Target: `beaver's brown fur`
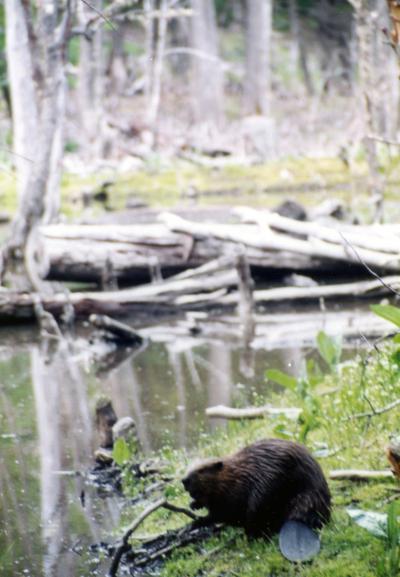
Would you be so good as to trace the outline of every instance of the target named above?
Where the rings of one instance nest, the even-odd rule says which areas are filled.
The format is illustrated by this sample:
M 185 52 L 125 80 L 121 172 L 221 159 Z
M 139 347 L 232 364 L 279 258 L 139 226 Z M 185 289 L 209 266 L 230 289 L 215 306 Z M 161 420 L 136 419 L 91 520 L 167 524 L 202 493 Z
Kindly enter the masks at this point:
M 210 459 L 191 469 L 183 480 L 183 485 L 193 499 L 191 507 L 195 509 L 204 507 L 208 509 L 210 518 L 214 521 L 243 526 L 249 535 L 270 534 L 278 532 L 285 521 L 290 520 L 302 521 L 310 527 L 318 529 L 330 519 L 331 499 L 327 482 L 319 465 L 306 448 L 300 444 L 279 439 L 266 439 L 248 446 L 231 456 L 221 459 Z

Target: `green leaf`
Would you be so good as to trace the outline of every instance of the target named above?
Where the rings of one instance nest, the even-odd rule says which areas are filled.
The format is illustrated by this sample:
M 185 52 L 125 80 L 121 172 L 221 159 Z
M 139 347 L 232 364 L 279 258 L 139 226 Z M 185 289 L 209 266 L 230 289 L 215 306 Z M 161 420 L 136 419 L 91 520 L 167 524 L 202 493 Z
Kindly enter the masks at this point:
M 400 327 L 400 308 L 392 305 L 381 305 L 370 305 L 370 308 L 374 313 L 399 327 Z
M 341 341 L 332 337 L 328 336 L 325 332 L 321 331 L 318 334 L 316 339 L 319 353 L 332 370 L 340 361 L 341 354 L 342 350 Z
M 295 390 L 297 385 L 297 379 L 294 377 L 277 369 L 270 369 L 265 372 L 267 378 L 273 381 L 286 388 L 293 390 Z
M 393 338 L 393 342 L 397 344 L 400 343 L 400 333 L 398 334 L 396 334 Z
M 121 437 L 116 440 L 114 444 L 113 451 L 113 459 L 117 465 L 121 466 L 131 458 L 131 452 L 125 440 Z

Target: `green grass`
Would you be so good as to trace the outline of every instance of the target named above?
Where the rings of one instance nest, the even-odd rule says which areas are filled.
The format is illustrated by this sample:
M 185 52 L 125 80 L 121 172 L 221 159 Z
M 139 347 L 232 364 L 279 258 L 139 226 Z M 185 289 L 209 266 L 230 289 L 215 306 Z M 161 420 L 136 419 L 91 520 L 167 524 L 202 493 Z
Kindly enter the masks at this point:
M 330 481 L 333 498 L 333 520 L 322 532 L 322 549 L 318 557 L 305 565 L 292 565 L 281 557 L 275 537 L 270 543 L 264 540 L 248 540 L 240 529 L 227 528 L 219 535 L 202 544 L 179 550 L 165 563 L 161 571 L 161 577 L 232 576 L 258 577 L 262 575 L 273 576 L 332 577 L 384 577 L 386 564 L 390 554 L 390 547 L 385 540 L 376 538 L 350 520 L 344 508 L 351 507 L 385 512 L 397 488 L 396 480 L 362 483 Z M 320 377 L 308 390 L 304 383 L 305 376 L 298 380 L 299 387 L 287 390 L 272 400 L 275 406 L 301 406 L 306 416 L 312 406 L 317 408 L 317 414 L 305 441 L 311 450 L 316 450 L 323 443 L 331 452 L 331 456 L 318 459 L 326 473 L 335 468 L 348 468 L 379 469 L 388 467 L 384 450 L 389 434 L 398 431 L 399 413 L 396 409 L 371 418 L 352 418 L 355 414 L 384 406 L 400 396 L 400 366 L 394 344 L 383 346 L 379 354 L 363 353 L 353 361 L 333 366 L 331 372 Z M 169 462 L 170 473 L 177 479 L 169 487 L 166 494 L 175 503 L 187 506 L 189 500 L 179 482 L 191 458 L 227 454 L 257 439 L 270 436 L 282 436 L 298 440 L 304 435 L 304 421 L 307 416 L 297 421 L 289 421 L 284 418 L 237 422 L 230 422 L 227 427 L 205 437 L 191 456 L 180 450 L 165 449 L 160 456 Z M 157 534 L 165 529 L 179 526 L 187 521 L 182 516 L 159 510 L 138 530 L 142 534 Z M 126 483 L 127 492 L 131 494 L 143 489 L 132 481 Z M 131 509 L 126 515 L 126 523 L 137 515 L 139 510 Z

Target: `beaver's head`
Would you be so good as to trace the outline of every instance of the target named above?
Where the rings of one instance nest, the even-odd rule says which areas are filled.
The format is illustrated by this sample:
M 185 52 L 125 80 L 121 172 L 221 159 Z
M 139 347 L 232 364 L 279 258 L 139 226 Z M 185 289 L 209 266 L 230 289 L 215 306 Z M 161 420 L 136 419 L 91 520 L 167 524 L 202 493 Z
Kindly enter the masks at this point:
M 184 487 L 193 499 L 190 505 L 192 509 L 198 509 L 204 507 L 208 507 L 209 499 L 215 492 L 218 485 L 217 481 L 219 473 L 223 470 L 224 464 L 222 460 L 218 459 L 210 459 L 199 464 L 192 466 L 188 471 L 182 481 Z

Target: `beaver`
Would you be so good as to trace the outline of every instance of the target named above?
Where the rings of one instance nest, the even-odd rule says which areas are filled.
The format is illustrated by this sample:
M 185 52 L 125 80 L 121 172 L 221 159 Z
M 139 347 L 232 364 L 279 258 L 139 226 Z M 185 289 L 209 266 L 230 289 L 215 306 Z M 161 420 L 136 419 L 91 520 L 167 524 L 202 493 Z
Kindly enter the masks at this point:
M 182 482 L 186 490 L 192 498 L 191 509 L 207 508 L 209 513 L 207 519 L 214 522 L 220 522 L 243 527 L 248 536 L 269 536 L 279 531 L 286 520 L 299 521 L 314 529 L 319 529 L 330 520 L 331 506 L 331 497 L 327 483 L 321 468 L 306 447 L 295 442 L 272 438 L 255 442 L 232 455 L 221 459 L 215 458 L 207 460 L 189 470 Z

